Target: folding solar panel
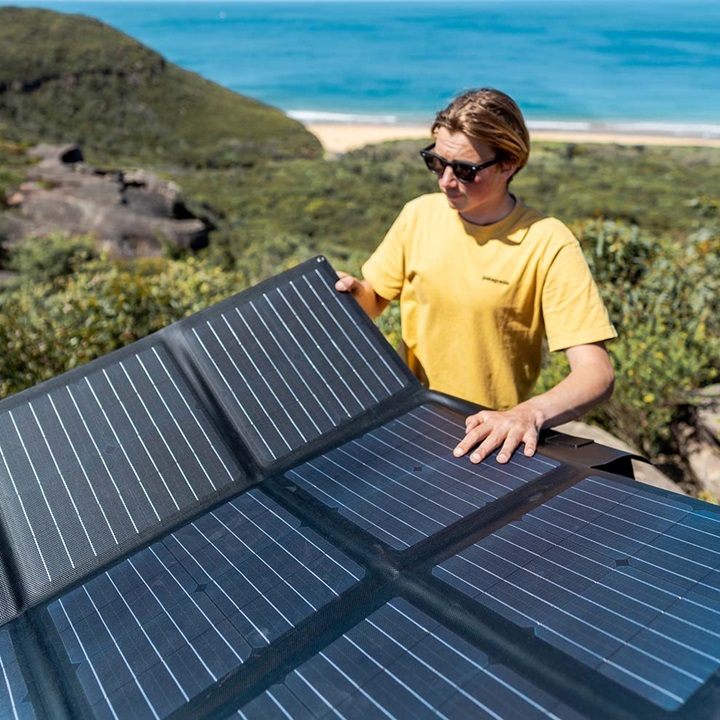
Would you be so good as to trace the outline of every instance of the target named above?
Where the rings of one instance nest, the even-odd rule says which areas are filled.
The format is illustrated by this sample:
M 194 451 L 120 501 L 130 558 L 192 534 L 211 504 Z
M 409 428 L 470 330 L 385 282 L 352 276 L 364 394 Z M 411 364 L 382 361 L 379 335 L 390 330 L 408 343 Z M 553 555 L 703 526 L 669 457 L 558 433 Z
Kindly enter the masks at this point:
M 552 432 L 531 459 L 518 452 L 507 465 L 492 457 L 478 465 L 451 455 L 472 405 L 422 388 L 350 296 L 334 292 L 335 273 L 323 258 L 316 258 L 110 355 L 0 402 L 0 622 L 0 718 L 249 718 L 396 717 L 711 718 L 720 715 L 720 511 L 712 505 L 645 486 L 618 474 L 626 455 Z

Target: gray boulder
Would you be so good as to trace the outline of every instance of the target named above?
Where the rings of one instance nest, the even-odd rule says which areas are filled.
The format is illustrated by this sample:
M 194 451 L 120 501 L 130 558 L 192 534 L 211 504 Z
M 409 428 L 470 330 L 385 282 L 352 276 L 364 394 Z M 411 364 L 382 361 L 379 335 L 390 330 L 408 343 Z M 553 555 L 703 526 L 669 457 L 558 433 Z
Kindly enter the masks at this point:
M 182 199 L 180 188 L 174 183 L 165 181 L 151 173 L 140 170 L 130 172 L 98 170 L 84 163 L 81 149 L 74 145 L 63 146 L 39 145 L 28 152 L 37 160 L 18 190 L 7 200 L 12 210 L 6 213 L 4 232 L 11 245 L 30 237 L 40 238 L 55 233 L 95 236 L 99 248 L 108 252 L 112 257 L 160 256 L 166 249 L 195 251 L 207 246 L 211 224 L 191 214 Z

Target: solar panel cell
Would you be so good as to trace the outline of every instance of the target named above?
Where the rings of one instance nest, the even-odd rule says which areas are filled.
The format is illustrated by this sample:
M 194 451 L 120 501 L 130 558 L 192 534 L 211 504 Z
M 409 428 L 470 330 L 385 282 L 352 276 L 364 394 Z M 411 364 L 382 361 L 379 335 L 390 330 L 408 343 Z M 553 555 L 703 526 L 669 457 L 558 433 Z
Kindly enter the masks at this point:
M 400 368 L 399 360 L 378 351 L 377 344 L 369 341 L 355 316 L 346 307 L 348 299 L 339 297 L 320 270 L 303 275 L 225 311 L 206 318 L 189 331 L 188 340 L 197 364 L 204 367 L 227 413 L 261 464 L 272 463 L 376 406 L 410 384 L 408 373 Z
M 136 542 L 140 533 L 181 515 L 187 509 L 243 475 L 210 425 L 204 411 L 187 401 L 193 395 L 163 347 L 152 347 L 136 355 L 118 361 L 38 397 L 33 397 L 0 415 L 0 431 L 8 440 L 0 451 L 0 480 L 7 496 L 4 514 L 14 550 L 19 555 L 32 603 L 68 578 L 77 577 Z
M 428 538 L 496 499 L 538 478 L 559 465 L 545 458 L 518 458 L 503 468 L 492 461 L 476 467 L 463 458 L 458 460 L 451 454 L 452 442 L 462 435 L 463 416 L 435 404 L 429 403 L 413 409 L 376 429 L 291 470 L 285 475 L 288 479 L 395 549 L 402 550 Z
M 517 717 L 574 717 L 570 710 L 504 666 L 490 663 L 485 654 L 404 600 L 395 599 L 376 611 L 287 675 L 283 683 L 275 684 L 240 710 L 240 717 L 253 718 L 273 707 L 277 717 L 284 713 L 295 718 L 335 716 L 356 718 L 379 717 Z

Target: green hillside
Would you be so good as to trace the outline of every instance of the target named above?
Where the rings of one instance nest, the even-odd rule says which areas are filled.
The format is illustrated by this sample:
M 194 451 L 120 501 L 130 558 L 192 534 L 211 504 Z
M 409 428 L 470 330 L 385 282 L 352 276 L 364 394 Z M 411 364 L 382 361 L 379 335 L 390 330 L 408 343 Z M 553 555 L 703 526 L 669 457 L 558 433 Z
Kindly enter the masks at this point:
M 167 62 L 163 57 L 124 34 L 92 18 L 37 9 L 0 7 L 0 134 L 9 140 L 33 142 L 79 143 L 90 160 L 127 158 L 144 162 L 203 167 L 222 167 L 252 164 L 261 158 L 318 157 L 322 152 L 320 144 L 304 127 L 278 110 L 235 93 Z

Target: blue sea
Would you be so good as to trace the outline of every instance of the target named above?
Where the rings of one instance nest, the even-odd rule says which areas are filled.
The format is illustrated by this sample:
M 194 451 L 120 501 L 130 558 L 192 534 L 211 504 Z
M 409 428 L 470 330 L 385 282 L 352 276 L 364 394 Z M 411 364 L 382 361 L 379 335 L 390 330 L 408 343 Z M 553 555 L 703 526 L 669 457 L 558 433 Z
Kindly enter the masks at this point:
M 93 16 L 149 46 L 173 62 L 235 91 L 280 108 L 300 120 L 394 123 L 427 123 L 455 93 L 471 87 L 494 86 L 511 94 L 521 106 L 532 129 L 604 129 L 720 137 L 720 0 L 453 0 L 390 2 L 351 1 L 119 2 L 32 2 L 16 0 L 13 4 Z

